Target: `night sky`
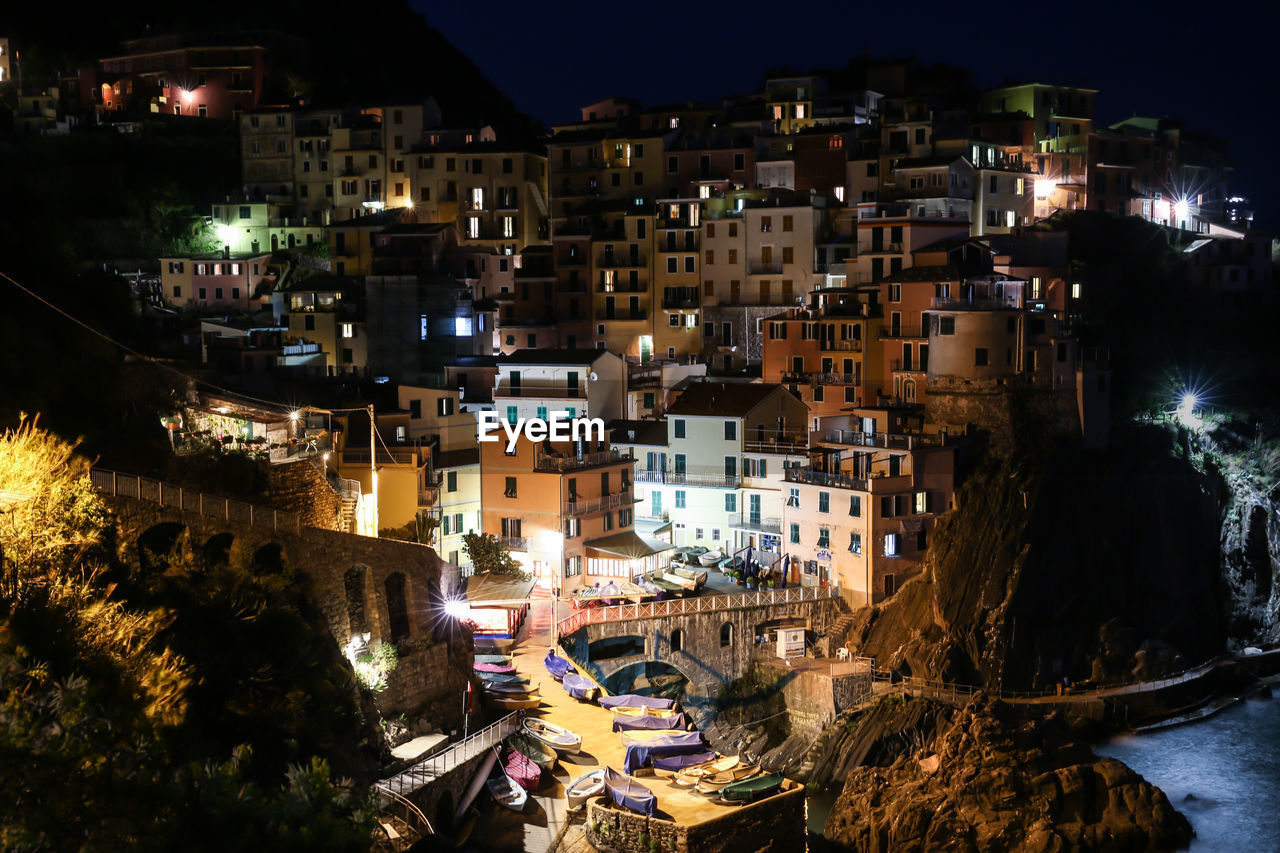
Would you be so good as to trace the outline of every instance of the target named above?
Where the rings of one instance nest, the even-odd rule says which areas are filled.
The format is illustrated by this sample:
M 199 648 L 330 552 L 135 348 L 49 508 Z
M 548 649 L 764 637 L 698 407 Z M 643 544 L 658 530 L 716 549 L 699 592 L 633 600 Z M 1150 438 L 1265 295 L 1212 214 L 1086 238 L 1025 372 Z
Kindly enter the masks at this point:
M 1280 172 L 1265 168 L 1277 122 L 1272 98 L 1280 54 L 1273 15 L 1262 6 L 1223 2 L 1198 5 L 1079 2 L 1005 5 L 989 4 L 710 3 L 576 2 L 536 3 L 411 1 L 430 22 L 473 60 L 521 109 L 547 124 L 576 120 L 578 107 L 610 95 L 636 96 L 647 105 L 714 98 L 755 89 L 772 66 L 837 67 L 865 51 L 874 57 L 915 55 L 923 62 L 943 61 L 972 69 L 980 85 L 999 85 L 1007 79 L 1097 87 L 1099 127 L 1133 114 L 1175 117 L 1230 140 L 1237 170 L 1230 189 L 1250 198 L 1261 226 L 1273 228 L 1280 219 L 1275 200 L 1280 193 Z

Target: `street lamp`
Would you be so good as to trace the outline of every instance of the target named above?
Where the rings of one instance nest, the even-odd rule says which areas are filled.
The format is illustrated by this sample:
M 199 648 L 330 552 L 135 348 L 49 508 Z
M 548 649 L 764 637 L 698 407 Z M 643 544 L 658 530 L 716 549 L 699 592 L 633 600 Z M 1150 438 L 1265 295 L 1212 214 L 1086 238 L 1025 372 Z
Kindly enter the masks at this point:
M 564 542 L 564 534 L 558 530 L 544 530 L 539 533 L 539 549 L 545 554 L 549 555 L 548 565 L 555 574 L 551 581 L 552 604 L 551 611 L 550 646 L 554 648 L 556 637 L 556 627 L 557 605 L 560 589 L 560 579 L 563 575 L 563 570 L 561 565 Z

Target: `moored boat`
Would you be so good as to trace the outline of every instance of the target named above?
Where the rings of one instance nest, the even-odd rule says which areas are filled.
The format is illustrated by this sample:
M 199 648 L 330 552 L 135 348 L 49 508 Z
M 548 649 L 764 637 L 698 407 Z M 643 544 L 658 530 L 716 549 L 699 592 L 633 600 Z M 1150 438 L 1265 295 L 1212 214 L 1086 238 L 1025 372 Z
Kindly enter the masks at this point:
M 679 586 L 686 592 L 695 591 L 697 586 L 696 581 L 674 573 L 674 571 L 669 571 L 663 574 L 662 579 L 671 584 Z
M 705 570 L 698 570 L 674 568 L 671 572 L 679 577 L 694 581 L 695 585 L 695 589 L 701 589 L 706 583 L 709 573 Z
M 556 761 L 556 753 L 537 739 L 518 731 L 507 738 L 507 744 L 527 757 L 542 769 L 549 772 L 554 768 Z
M 668 594 L 674 596 L 683 596 L 687 590 L 685 586 L 665 579 L 661 574 L 655 573 L 655 574 L 644 576 L 647 581 Z
M 652 791 L 629 776 L 618 772 L 607 766 L 604 770 L 604 787 L 616 804 L 651 817 L 656 810 L 656 798 Z
M 591 701 L 595 699 L 600 689 L 587 677 L 576 673 L 566 673 L 561 682 L 566 692 L 576 699 Z
M 542 701 L 540 697 L 521 694 L 506 694 L 485 692 L 487 699 L 505 710 L 526 710 L 538 707 Z
M 557 655 L 553 648 L 547 652 L 544 661 L 544 665 L 548 672 L 555 680 L 560 681 L 567 672 L 576 672 L 576 668 L 568 660 Z
M 532 790 L 537 787 L 541 778 L 541 768 L 526 755 L 516 749 L 508 747 L 501 753 L 499 762 L 504 773 L 526 790 Z
M 634 603 L 639 603 L 645 599 L 657 593 L 656 586 L 652 594 L 635 583 L 628 581 L 618 584 L 619 594 L 620 596 L 629 600 Z
M 482 662 L 477 662 L 473 664 L 473 671 L 481 674 L 488 673 L 512 675 L 517 674 L 517 670 L 512 666 L 508 664 L 502 664 Z
M 526 684 L 494 682 L 482 679 L 483 687 L 486 693 L 516 696 L 540 697 L 540 688 Z
M 600 598 L 602 603 L 607 606 L 616 603 L 614 600 L 620 593 L 618 585 L 611 581 L 599 588 Z
M 724 554 L 718 550 L 711 550 L 702 554 L 697 557 L 698 561 L 702 566 L 707 567 L 714 565 L 724 558 Z
M 512 656 L 508 654 L 492 654 L 478 653 L 474 655 L 474 662 L 506 665 L 510 665 L 512 661 Z
M 516 684 L 527 685 L 531 683 L 529 676 L 518 674 L 481 673 L 482 681 L 504 684 Z
M 780 789 L 785 777 L 780 773 L 769 773 L 729 784 L 724 786 L 719 793 L 719 799 L 724 802 L 738 804 L 748 803 L 776 793 Z
M 572 782 L 565 791 L 569 810 L 575 810 L 582 807 L 591 798 L 604 792 L 604 779 L 605 771 L 601 768 L 587 773 Z
M 685 769 L 713 762 L 717 753 L 710 751 L 657 757 L 650 759 L 656 777 L 671 779 Z
M 651 730 L 639 729 L 633 730 L 623 730 L 619 733 L 623 744 L 638 743 L 668 736 L 685 734 L 686 732 L 680 729 L 655 729 Z
M 575 754 L 579 752 L 582 741 L 581 736 L 567 729 L 544 720 L 529 718 L 524 721 L 523 727 L 524 733 L 534 738 L 546 746 L 562 754 Z
M 504 807 L 516 812 L 522 812 L 527 802 L 527 791 L 500 766 L 495 766 L 495 771 L 486 782 L 486 786 L 495 800 Z M 536 766 L 532 769 L 537 771 Z
M 646 696 L 630 693 L 601 697 L 599 701 L 600 706 L 609 709 L 621 707 L 634 707 L 659 710 L 675 709 L 676 700 L 660 697 Z
M 730 769 L 713 775 L 705 776 L 697 782 L 697 790 L 704 794 L 714 794 L 720 792 L 725 786 L 751 777 L 759 773 L 760 769 L 758 764 L 740 764 Z
M 673 784 L 682 787 L 694 787 L 703 777 L 712 776 L 732 769 L 740 763 L 739 756 L 724 756 L 704 764 L 688 767 L 676 773 L 673 779 Z

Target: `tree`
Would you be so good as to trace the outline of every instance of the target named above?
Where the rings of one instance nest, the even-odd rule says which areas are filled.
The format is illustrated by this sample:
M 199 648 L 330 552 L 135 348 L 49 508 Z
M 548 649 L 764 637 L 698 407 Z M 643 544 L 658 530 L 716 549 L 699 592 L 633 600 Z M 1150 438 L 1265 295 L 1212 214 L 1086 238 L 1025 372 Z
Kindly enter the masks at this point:
M 516 580 L 527 581 L 530 577 L 512 556 L 506 546 L 490 534 L 467 533 L 463 538 L 464 548 L 473 567 L 474 575 L 508 576 Z

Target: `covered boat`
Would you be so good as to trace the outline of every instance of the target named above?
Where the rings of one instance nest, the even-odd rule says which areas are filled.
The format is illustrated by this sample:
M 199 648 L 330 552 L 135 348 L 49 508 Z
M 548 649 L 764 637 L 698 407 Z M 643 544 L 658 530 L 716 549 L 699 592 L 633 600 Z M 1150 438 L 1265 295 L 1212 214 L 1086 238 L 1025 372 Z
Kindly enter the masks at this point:
M 582 675 L 570 672 L 565 674 L 561 682 L 566 692 L 574 698 L 588 701 L 592 701 L 598 693 L 599 689 L 590 679 Z
M 740 803 L 748 803 L 771 795 L 779 790 L 785 778 L 781 773 L 769 773 L 726 785 L 719 791 L 719 798 L 725 802 Z
M 507 737 L 507 744 L 527 757 L 539 767 L 549 772 L 554 768 L 556 761 L 556 753 L 538 740 L 522 732 L 518 732 Z
M 613 696 L 601 697 L 599 703 L 602 707 L 611 709 L 619 706 L 640 707 L 659 710 L 672 709 L 676 705 L 675 700 L 659 697 L 644 696 L 636 694 L 622 694 Z
M 673 568 L 672 574 L 685 579 L 694 581 L 695 585 L 695 589 L 701 589 L 706 583 L 708 576 L 707 570 L 700 570 Z
M 650 762 L 653 758 L 684 754 L 703 752 L 706 748 L 701 733 L 696 731 L 665 734 L 659 737 L 627 744 L 624 757 L 624 771 L 631 773 Z
M 672 717 L 683 712 L 672 709 L 656 709 L 632 706 L 616 706 L 611 709 L 615 716 L 652 716 L 661 718 Z
M 482 681 L 487 682 L 506 684 L 521 684 L 526 685 L 530 684 L 530 678 L 524 675 L 516 674 L 482 673 Z
M 487 654 L 479 653 L 474 655 L 474 661 L 477 663 L 484 663 L 510 665 L 512 660 L 512 656 L 508 654 Z
M 482 679 L 483 688 L 488 694 L 523 695 L 529 697 L 536 697 L 540 695 L 538 687 L 527 684 L 496 682 L 492 682 L 487 679 Z
M 561 754 L 575 754 L 579 752 L 582 740 L 580 736 L 567 729 L 544 720 L 530 718 L 525 720 L 523 726 L 523 732 Z
M 713 762 L 718 754 L 712 751 L 704 751 L 696 753 L 680 754 L 653 758 L 651 762 L 656 775 L 663 778 L 672 777 L 684 770 Z
M 541 770 L 537 764 L 517 749 L 507 748 L 501 753 L 500 762 L 504 773 L 526 790 L 532 790 L 537 787 L 541 777 Z
M 643 576 L 637 579 L 636 584 L 647 596 L 655 597 L 659 597 L 667 593 L 651 581 Z
M 567 672 L 576 672 L 576 668 L 565 658 L 559 657 L 552 648 L 548 652 L 544 659 L 544 664 L 548 672 L 555 680 L 560 681 Z
M 670 735 L 680 734 L 685 733 L 681 730 L 669 728 L 661 728 L 659 729 L 638 729 L 624 730 L 620 731 L 621 740 L 624 745 L 649 741 L 658 738 Z
M 695 580 L 676 574 L 673 570 L 664 573 L 661 579 L 671 584 L 679 586 L 686 592 L 694 591 L 697 585 Z
M 639 585 L 630 581 L 624 581 L 618 585 L 620 596 L 629 600 L 634 603 L 639 603 L 643 600 L 659 592 L 655 586 L 652 593 L 647 591 Z
M 648 816 L 653 816 L 656 810 L 656 798 L 652 791 L 628 775 L 622 774 L 607 766 L 604 770 L 604 787 L 616 804 Z
M 699 780 L 696 787 L 700 793 L 709 794 L 715 794 L 729 784 L 749 778 L 758 774 L 760 769 L 758 764 L 740 764 L 728 770 L 712 775 L 707 775 Z
M 473 670 L 478 673 L 490 673 L 512 675 L 517 674 L 517 670 L 513 666 L 506 664 L 502 664 L 482 662 L 473 663 Z
M 694 787 L 704 776 L 711 776 L 732 769 L 740 763 L 739 756 L 725 756 L 716 759 L 706 764 L 701 764 L 688 767 L 677 773 L 673 780 L 674 785 L 684 787 Z
M 507 808 L 517 812 L 522 812 L 527 801 L 527 791 L 503 769 L 503 765 L 499 764 L 494 768 L 494 772 L 486 782 L 488 789 L 495 800 L 500 804 Z M 532 784 L 536 786 L 540 773 L 537 767 L 530 765 L 535 773 Z
M 599 592 L 602 603 L 606 605 L 610 605 L 615 603 L 614 599 L 620 594 L 619 586 L 611 581 L 600 587 Z
M 573 781 L 566 790 L 566 794 L 569 810 L 575 810 L 582 807 L 590 798 L 603 793 L 605 770 L 601 768 L 587 773 Z
M 613 732 L 666 729 L 683 730 L 688 729 L 688 720 L 683 712 L 677 712 L 670 716 L 658 716 L 647 713 L 636 715 L 618 714 L 614 715 L 612 728 Z
M 707 567 L 714 565 L 724 558 L 724 554 L 718 550 L 711 550 L 702 554 L 697 557 L 698 561 L 702 566 Z
M 683 596 L 686 591 L 686 587 L 682 584 L 673 582 L 665 579 L 661 573 L 653 573 L 655 574 L 645 576 L 645 580 L 658 588 L 670 596 Z

